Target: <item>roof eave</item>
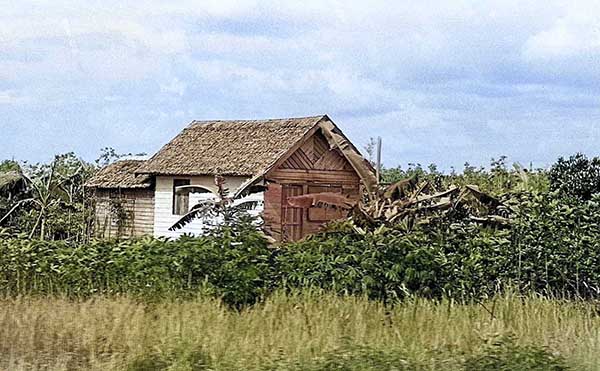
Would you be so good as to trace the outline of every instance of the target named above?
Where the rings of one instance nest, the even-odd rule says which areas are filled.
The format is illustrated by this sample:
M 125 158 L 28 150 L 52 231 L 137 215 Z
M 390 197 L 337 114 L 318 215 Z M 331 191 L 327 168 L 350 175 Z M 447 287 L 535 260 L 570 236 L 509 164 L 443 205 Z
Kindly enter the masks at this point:
M 101 189 L 147 189 L 152 188 L 152 184 L 150 183 L 144 183 L 146 184 L 136 185 L 130 185 L 124 186 L 100 184 L 85 184 L 84 187 L 90 189 L 90 188 Z
M 150 171 L 147 172 L 136 172 L 135 175 L 158 176 L 162 176 L 185 177 L 208 176 L 213 176 L 217 175 L 224 176 L 251 177 L 256 175 L 252 173 L 230 172 L 180 172 Z

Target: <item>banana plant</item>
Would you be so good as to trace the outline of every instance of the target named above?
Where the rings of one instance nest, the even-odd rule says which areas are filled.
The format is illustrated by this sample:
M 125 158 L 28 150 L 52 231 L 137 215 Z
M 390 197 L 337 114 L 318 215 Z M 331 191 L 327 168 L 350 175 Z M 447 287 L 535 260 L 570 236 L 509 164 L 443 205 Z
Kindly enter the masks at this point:
M 35 221 L 29 232 L 29 237 L 32 238 L 39 232 L 39 239 L 45 239 L 47 234 L 46 229 L 49 211 L 58 206 L 66 210 L 70 213 L 75 201 L 75 196 L 79 191 L 74 184 L 84 184 L 73 180 L 81 176 L 84 172 L 85 165 L 78 159 L 76 164 L 71 164 L 69 171 L 63 169 L 59 169 L 67 158 L 66 156 L 57 156 L 49 166 L 30 167 L 31 174 L 27 174 L 23 171 L 18 171 L 18 179 L 22 184 L 20 191 L 22 197 L 12 203 L 9 210 L 0 217 L 0 225 L 1 225 L 25 206 L 27 206 L 36 211 Z M 14 183 L 18 180 L 14 175 Z M 7 186 L 5 181 L 4 185 Z
M 248 189 L 248 192 L 241 194 L 232 196 L 225 185 L 226 181 L 222 176 L 216 175 L 214 179 L 214 183 L 217 191 L 212 198 L 201 200 L 190 208 L 190 210 L 168 229 L 174 231 L 181 229 L 196 219 L 202 219 L 210 221 L 209 226 L 220 225 L 224 226 L 234 224 L 243 215 L 247 215 L 248 211 L 256 209 L 261 201 L 248 196 L 260 193 L 264 191 L 264 187 L 256 186 Z

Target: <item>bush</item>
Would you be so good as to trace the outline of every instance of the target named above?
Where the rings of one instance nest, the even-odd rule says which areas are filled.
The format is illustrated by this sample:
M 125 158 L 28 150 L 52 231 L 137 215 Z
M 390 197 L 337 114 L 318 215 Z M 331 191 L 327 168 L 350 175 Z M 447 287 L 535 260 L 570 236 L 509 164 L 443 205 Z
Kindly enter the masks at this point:
M 254 303 L 264 295 L 269 287 L 272 268 L 268 261 L 271 253 L 266 241 L 255 229 L 245 227 L 244 233 L 231 229 L 225 229 L 218 235 L 196 238 L 185 237 L 175 241 L 148 238 L 125 240 L 99 240 L 84 244 L 60 241 L 46 241 L 22 239 L 0 239 L 0 285 L 8 294 L 37 293 L 62 294 L 82 296 L 94 294 L 116 294 L 125 293 L 150 297 L 194 295 L 201 291 L 208 291 L 221 298 L 229 305 L 238 306 Z
M 271 362 L 264 366 L 262 370 L 313 371 L 342 370 L 347 371 L 374 370 L 388 370 L 407 371 L 430 370 L 435 363 L 437 369 L 446 369 L 470 371 L 564 371 L 570 369 L 562 356 L 555 355 L 545 348 L 537 345 L 518 345 L 512 336 L 503 336 L 496 339 L 489 339 L 473 354 L 466 356 L 456 350 L 448 349 L 426 350 L 426 362 L 419 362 L 415 358 L 399 350 L 391 349 L 381 349 L 358 345 L 350 344 L 338 349 L 328 352 L 321 356 L 310 359 L 301 360 L 282 357 Z
M 490 341 L 484 346 L 480 353 L 469 357 L 465 362 L 464 371 L 511 371 L 515 370 L 526 371 L 563 371 L 569 369 L 563 357 L 553 354 L 543 347 L 533 345 L 523 346 L 518 345 L 513 337 L 507 336 Z
M 342 294 L 365 295 L 372 299 L 389 302 L 409 296 L 433 298 L 450 297 L 465 301 L 482 299 L 508 289 L 563 297 L 596 298 L 600 292 L 600 196 L 584 202 L 555 197 L 553 193 L 521 193 L 512 195 L 511 203 L 518 213 L 510 229 L 495 229 L 464 221 L 443 221 L 408 233 L 384 228 L 360 233 L 352 229 L 321 233 L 302 241 L 273 247 L 250 224 L 223 227 L 211 235 L 197 238 L 185 237 L 175 241 L 161 239 L 101 240 L 83 244 L 60 241 L 46 241 L 12 238 L 0 239 L 0 288 L 8 294 L 44 293 L 83 296 L 94 294 L 129 294 L 147 297 L 169 297 L 192 296 L 202 292 L 222 298 L 227 305 L 238 307 L 255 303 L 276 289 L 318 288 Z
M 555 191 L 564 197 L 573 198 L 580 200 L 590 200 L 593 195 L 600 192 L 600 158 L 596 157 L 589 159 L 583 154 L 579 153 L 570 157 L 566 160 L 561 157 L 552 167 L 549 173 L 551 191 Z
M 210 356 L 201 350 L 190 349 L 186 346 L 181 345 L 167 354 L 157 353 L 144 354 L 136 358 L 126 366 L 126 371 L 159 371 L 174 370 L 197 371 L 212 370 Z
M 427 236 L 417 233 L 406 235 L 392 231 L 381 233 L 371 232 L 363 235 L 355 233 L 333 233 L 320 235 L 301 242 L 286 245 L 277 257 L 277 265 L 283 283 L 288 287 L 317 287 L 345 294 L 365 294 L 372 298 L 384 300 L 402 298 L 409 294 L 416 294 L 428 297 L 441 296 L 441 286 L 439 282 L 444 278 L 439 259 L 440 249 L 428 243 Z
M 393 352 L 376 349 L 369 347 L 349 344 L 344 347 L 326 353 L 322 356 L 311 359 L 303 360 L 282 358 L 271 362 L 263 367 L 262 370 L 267 371 L 326 371 L 341 370 L 345 371 L 392 370 L 397 371 L 422 370 L 426 367 L 421 367 L 415 362 L 411 360 L 406 356 L 399 352 Z

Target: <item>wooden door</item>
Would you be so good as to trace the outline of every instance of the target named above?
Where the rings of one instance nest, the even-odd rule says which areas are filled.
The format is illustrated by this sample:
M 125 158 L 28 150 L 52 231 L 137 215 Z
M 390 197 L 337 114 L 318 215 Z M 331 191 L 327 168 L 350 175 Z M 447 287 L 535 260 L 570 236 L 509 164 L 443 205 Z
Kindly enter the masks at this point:
M 284 185 L 282 189 L 282 237 L 283 241 L 297 241 L 303 237 L 303 229 L 304 209 L 290 206 L 287 200 L 288 197 L 297 196 L 304 194 L 304 187 L 301 185 Z

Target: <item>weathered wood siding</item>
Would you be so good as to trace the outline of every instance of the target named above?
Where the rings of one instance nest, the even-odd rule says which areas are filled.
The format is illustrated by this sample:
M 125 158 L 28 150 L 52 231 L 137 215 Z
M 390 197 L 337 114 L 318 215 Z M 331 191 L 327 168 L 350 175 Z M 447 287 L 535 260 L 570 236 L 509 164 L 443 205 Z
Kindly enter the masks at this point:
M 179 215 L 173 215 L 173 183 L 175 179 L 190 179 L 190 185 L 200 186 L 216 193 L 217 189 L 214 183 L 214 176 L 196 176 L 192 177 L 180 176 L 156 176 L 156 182 L 154 216 L 154 237 L 162 237 L 177 238 L 184 234 L 201 235 L 205 226 L 205 221 L 198 219 L 194 220 L 183 228 L 176 231 L 169 231 L 169 228 L 182 217 Z M 225 187 L 233 194 L 247 178 L 243 177 L 226 177 Z M 199 198 L 192 193 L 189 203 L 190 207 L 194 205 Z
M 357 201 L 360 196 L 360 178 L 339 150 L 330 148 L 325 138 L 320 133 L 316 133 L 278 166 L 267 174 L 265 178 L 268 185 L 265 195 L 265 208 L 264 212 L 265 230 L 278 240 L 297 240 L 309 234 L 317 232 L 326 222 L 346 217 L 346 212 L 330 209 L 311 208 L 305 209 L 291 207 L 287 201 L 287 197 L 305 194 L 327 192 L 341 193 Z
M 99 189 L 95 191 L 95 204 L 96 202 L 94 228 L 96 236 L 105 238 L 118 237 L 125 237 L 149 235 L 153 235 L 154 213 L 154 191 L 150 189 Z M 117 203 L 122 208 L 127 218 L 120 221 L 115 212 Z
M 264 210 L 263 215 L 265 232 L 270 235 L 275 239 L 279 241 L 282 239 L 282 226 L 281 222 L 282 214 L 282 185 L 275 183 L 269 183 L 264 196 Z

